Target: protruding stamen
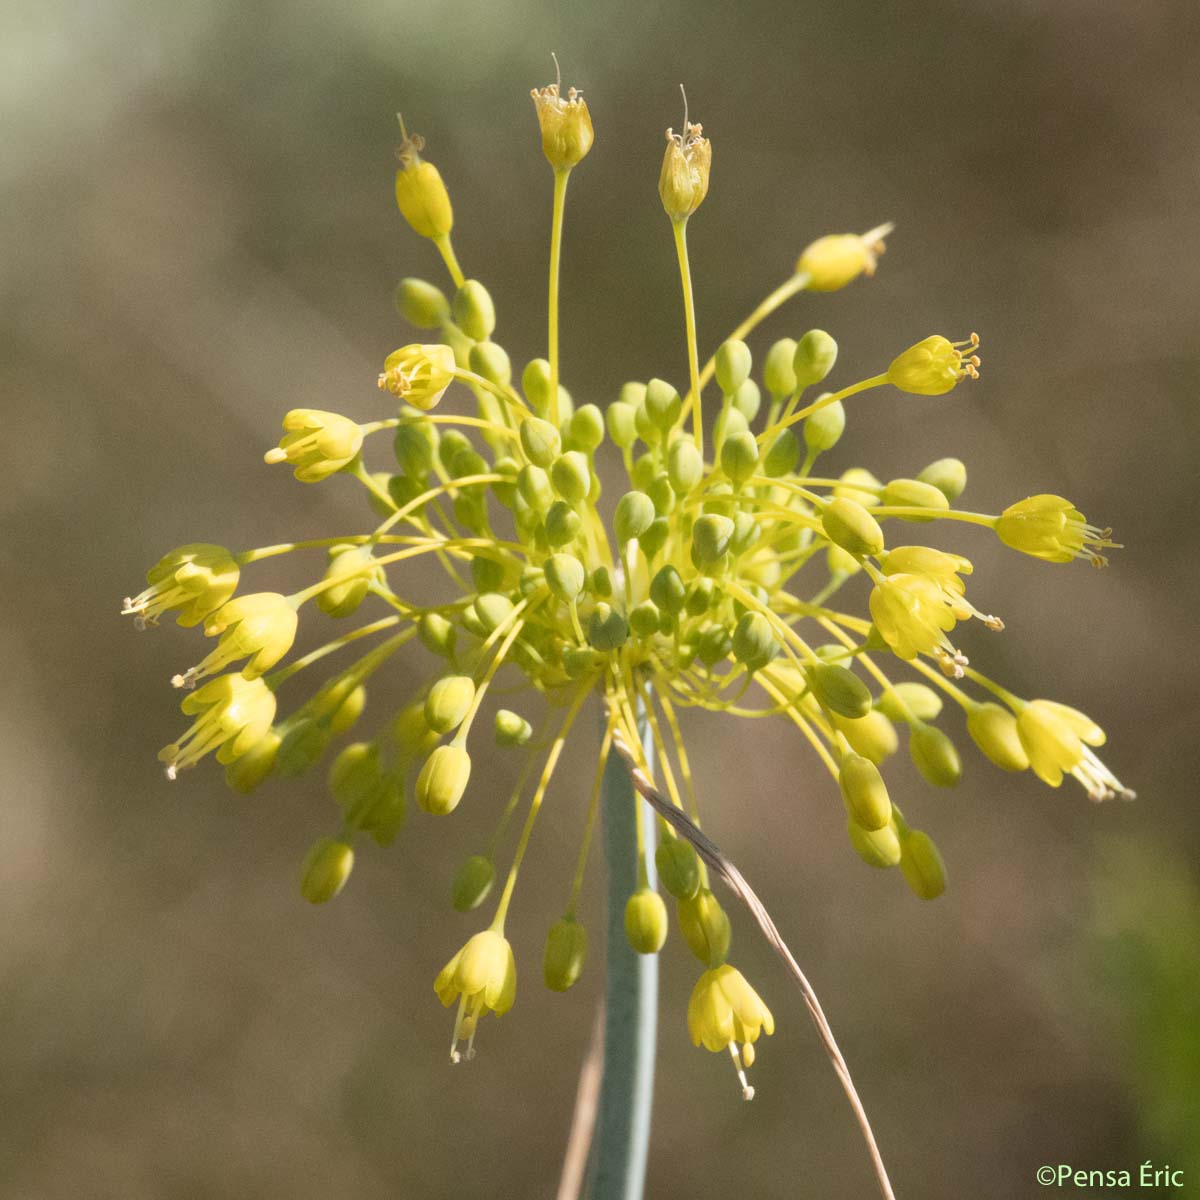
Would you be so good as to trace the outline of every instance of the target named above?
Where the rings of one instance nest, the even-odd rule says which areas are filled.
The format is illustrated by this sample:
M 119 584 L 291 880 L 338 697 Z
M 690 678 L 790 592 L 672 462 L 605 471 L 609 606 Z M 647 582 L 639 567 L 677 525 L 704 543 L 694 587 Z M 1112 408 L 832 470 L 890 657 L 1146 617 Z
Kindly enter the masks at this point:
M 748 1102 L 754 1098 L 755 1092 L 754 1088 L 749 1084 L 741 1061 L 736 1043 L 731 1042 L 728 1047 L 742 1090 L 743 1099 Z

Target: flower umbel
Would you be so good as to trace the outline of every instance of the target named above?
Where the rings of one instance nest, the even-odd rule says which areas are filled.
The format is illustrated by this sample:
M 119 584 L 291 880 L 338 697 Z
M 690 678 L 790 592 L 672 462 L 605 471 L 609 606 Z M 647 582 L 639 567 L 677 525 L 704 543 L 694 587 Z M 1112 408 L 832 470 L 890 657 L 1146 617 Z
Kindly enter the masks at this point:
M 955 787 L 968 769 L 958 748 L 972 742 L 1000 770 L 1032 773 L 1055 788 L 1069 773 L 1096 799 L 1131 795 L 1094 754 L 1104 734 L 1076 709 L 1015 695 L 971 664 L 957 644 L 1004 624 L 975 603 L 988 589 L 959 551 L 908 544 L 903 530 L 991 528 L 1005 545 L 1044 561 L 1102 560 L 1113 541 L 1058 495 L 1035 495 L 995 514 L 960 508 L 968 469 L 950 456 L 877 475 L 863 465 L 821 470 L 820 455 L 849 444 L 863 393 L 888 385 L 935 397 L 978 375 L 977 336 L 954 344 L 938 334 L 856 376 L 851 342 L 816 326 L 758 348 L 757 326 L 800 291 L 820 295 L 872 276 L 890 228 L 817 238 L 728 340 L 703 359 L 685 227 L 710 187 L 711 145 L 685 111 L 682 135 L 670 131 L 658 185 L 676 248 L 683 319 L 675 379 L 580 381 L 576 397 L 559 381 L 559 285 L 568 174 L 592 146 L 592 121 L 580 94 L 556 84 L 533 92 L 545 155 L 554 168 L 545 343 L 516 361 L 496 339 L 497 317 L 487 286 L 463 272 L 451 244 L 451 200 L 419 137 L 404 137 L 395 196 L 408 225 L 437 246 L 449 285 L 402 279 L 396 307 L 424 339 L 388 353 L 378 374 L 379 418 L 362 424 L 333 411 L 292 409 L 267 463 L 289 462 L 298 481 L 361 488 L 361 519 L 333 535 L 232 551 L 206 542 L 183 546 L 161 559 L 123 611 L 146 625 L 169 612 L 218 641 L 207 656 L 175 679 L 192 726 L 160 755 L 171 777 L 213 752 L 239 793 L 319 769 L 328 776 L 327 827 L 308 834 L 299 891 L 310 903 L 330 903 L 348 886 L 356 854 L 399 841 L 408 810 L 453 830 L 458 809 L 495 809 L 486 842 L 461 846 L 461 867 L 444 891 L 454 911 L 492 908 L 491 922 L 449 961 L 434 984 L 443 1005 L 458 1002 L 452 1057 L 472 1056 L 479 1017 L 515 1002 L 515 957 L 504 931 L 536 824 L 544 813 L 579 827 L 575 787 L 556 773 L 562 750 L 585 706 L 600 707 L 604 732 L 578 856 L 547 927 L 542 976 L 552 991 L 568 992 L 586 968 L 587 935 L 578 917 L 609 748 L 661 790 L 659 815 L 681 809 L 696 824 L 709 799 L 692 773 L 685 737 L 689 709 L 786 724 L 823 774 L 815 792 L 836 808 L 852 853 L 930 902 L 946 891 L 947 868 L 930 834 L 908 825 L 886 776 L 903 741 L 922 778 L 935 788 Z M 733 926 L 692 843 L 667 834 L 655 856 L 665 900 L 640 849 L 654 841 L 643 828 L 624 916 L 628 940 L 641 954 L 656 954 L 673 929 L 705 969 L 687 1007 L 694 1042 L 731 1053 L 742 1081 L 773 1016 L 728 958 Z M 288 595 L 267 589 L 236 596 L 241 576 L 283 556 L 309 566 L 309 584 Z M 391 709 L 374 683 L 413 680 L 413 667 L 396 670 L 404 647 L 422 656 L 418 683 Z M 494 753 L 520 758 L 511 794 L 495 797 Z M 604 455 L 625 480 L 601 497 Z M 420 566 L 441 567 L 439 587 Z M 846 598 L 869 582 L 868 600 Z

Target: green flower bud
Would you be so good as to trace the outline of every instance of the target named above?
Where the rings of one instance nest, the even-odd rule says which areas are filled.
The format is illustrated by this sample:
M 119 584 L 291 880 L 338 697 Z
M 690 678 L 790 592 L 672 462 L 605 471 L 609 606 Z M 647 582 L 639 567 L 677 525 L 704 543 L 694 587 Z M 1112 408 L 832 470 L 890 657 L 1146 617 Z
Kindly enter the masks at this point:
M 592 452 L 603 442 L 605 430 L 605 417 L 596 404 L 584 404 L 572 414 L 570 422 L 570 434 L 572 442 L 587 452 Z
M 721 409 L 713 428 L 713 443 L 718 456 L 726 438 L 736 434 L 749 432 L 749 426 L 748 421 L 739 409 L 731 407 Z
M 306 855 L 301 868 L 300 889 L 303 898 L 313 904 L 325 903 L 337 896 L 344 886 L 352 870 L 354 859 L 353 851 L 349 845 L 325 836 L 313 844 Z
M 628 626 L 624 617 L 605 602 L 598 602 L 590 616 L 587 628 L 587 639 L 591 646 L 602 652 L 609 652 L 620 648 L 628 638 Z
M 498 746 L 517 747 L 525 745 L 532 737 L 532 727 L 529 721 L 513 711 L 506 709 L 499 709 L 495 715 L 494 722 L 495 741 Z
M 278 751 L 282 740 L 279 734 L 272 728 L 244 753 L 225 766 L 225 778 L 228 786 L 239 793 L 248 794 L 255 790 L 274 770 Z
M 1010 711 L 992 702 L 974 705 L 967 715 L 967 728 L 972 739 L 985 756 L 996 765 L 1007 771 L 1021 771 L 1029 768 L 1029 758 L 1018 736 L 1016 719 Z
M 468 359 L 469 368 L 477 375 L 502 388 L 510 386 L 512 378 L 512 368 L 510 359 L 507 353 L 499 344 L 489 341 L 478 341 L 471 348 Z
M 850 576 L 862 570 L 862 565 L 859 560 L 835 544 L 830 544 L 826 551 L 826 558 L 828 569 L 831 575 L 837 575 Z
M 940 713 L 944 705 L 940 694 L 926 685 L 916 682 L 905 681 L 897 684 L 881 694 L 874 706 L 892 720 L 898 722 L 908 722 L 914 718 L 918 721 L 933 721 Z
M 440 327 L 450 315 L 450 304 L 443 292 L 436 286 L 423 280 L 410 277 L 401 280 L 396 289 L 394 298 L 396 307 L 402 317 L 417 328 L 432 329 Z
M 928 508 L 934 510 L 945 510 L 949 508 L 949 501 L 941 490 L 932 485 L 913 479 L 894 479 L 886 484 L 881 500 L 884 505 Z M 932 517 L 927 517 L 908 515 L 900 518 L 915 522 L 932 520 Z
M 565 501 L 559 500 L 554 502 L 546 516 L 545 525 L 546 541 L 553 547 L 560 547 L 568 545 L 577 537 L 582 526 L 582 519 L 578 511 Z
M 766 454 L 762 468 L 762 473 L 771 478 L 778 478 L 794 471 L 799 461 L 800 454 L 798 441 L 792 429 L 788 428 L 781 431 L 772 443 Z
M 685 601 L 685 609 L 688 615 L 693 617 L 701 615 L 709 609 L 713 602 L 716 592 L 715 584 L 711 579 L 703 577 L 694 580 L 689 587 Z
M 288 778 L 300 776 L 306 771 L 321 757 L 330 740 L 328 726 L 306 717 L 289 726 L 283 736 L 276 755 L 276 771 L 281 775 Z
M 570 679 L 581 679 L 593 673 L 602 661 L 592 649 L 585 647 L 570 647 L 563 651 L 562 658 L 563 668 Z
M 470 571 L 474 587 L 479 592 L 500 590 L 504 585 L 506 572 L 503 564 L 492 558 L 477 555 L 472 557 L 470 564 Z
M 898 749 L 898 736 L 892 722 L 881 712 L 873 710 L 861 718 L 853 719 L 835 717 L 835 724 L 845 737 L 853 750 L 878 765 Z
M 487 634 L 492 633 L 509 618 L 514 606 L 512 601 L 508 596 L 498 593 L 486 593 L 478 596 L 472 607 L 477 618 Z
M 820 663 L 806 668 L 806 675 L 813 693 L 823 706 L 846 718 L 859 719 L 871 711 L 871 695 L 865 684 L 849 669 L 830 663 Z
M 417 624 L 418 635 L 423 644 L 434 654 L 447 658 L 453 657 L 456 640 L 456 631 L 450 621 L 441 614 L 431 612 L 423 615 Z
M 550 365 L 547 360 L 539 358 L 530 361 L 522 372 L 522 392 L 532 408 L 538 412 L 545 412 L 549 410 L 551 395 L 551 380 Z
M 682 936 L 692 953 L 709 967 L 715 967 L 724 962 L 728 954 L 731 938 L 731 926 L 728 916 L 710 889 L 701 887 L 691 898 L 678 900 L 677 909 L 678 922 Z
M 549 929 L 543 957 L 543 974 L 546 987 L 553 991 L 562 992 L 569 990 L 579 978 L 585 962 L 587 947 L 587 939 L 584 927 L 572 917 L 563 917 Z
M 667 477 L 674 492 L 681 496 L 690 492 L 700 481 L 704 473 L 704 466 L 702 454 L 691 439 L 679 437 L 670 445 L 667 457 Z
M 695 555 L 701 563 L 708 564 L 714 563 L 727 552 L 734 530 L 734 523 L 730 518 L 717 514 L 704 514 L 696 520 L 692 532 L 692 542 Z
M 934 461 L 918 473 L 917 479 L 921 482 L 937 487 L 951 503 L 959 497 L 965 489 L 967 479 L 965 463 L 956 458 L 948 457 Z
M 554 501 L 554 495 L 549 476 L 541 466 L 527 465 L 521 469 L 517 477 L 517 491 L 536 513 L 545 513 Z
M 439 458 L 448 471 L 452 471 L 454 467 L 454 461 L 460 453 L 473 451 L 472 443 L 462 432 L 456 429 L 447 429 L 440 436 L 438 447 Z
M 561 447 L 561 440 L 559 432 L 550 422 L 534 417 L 529 417 L 521 423 L 519 433 L 521 446 L 530 462 L 541 469 L 549 468 L 559 454 Z
M 784 338 L 773 344 L 768 352 L 763 369 L 763 382 L 771 396 L 780 397 L 789 396 L 797 390 L 797 381 L 793 365 L 793 361 L 797 344 L 794 339 Z
M 871 507 L 879 504 L 878 493 L 870 489 L 880 487 L 880 481 L 869 471 L 862 468 L 850 468 L 841 474 L 839 484 L 835 487 L 833 493 L 835 498 L 851 500 L 864 507 Z
M 457 729 L 470 709 L 475 696 L 475 685 L 470 676 L 452 675 L 441 678 L 434 683 L 425 699 L 424 710 L 425 720 L 430 729 L 439 734 L 445 734 Z
M 571 505 L 578 505 L 587 497 L 591 483 L 591 471 L 586 455 L 579 451 L 568 451 L 554 461 L 550 471 L 553 486 L 562 498 Z
M 822 511 L 821 520 L 824 531 L 832 542 L 853 555 L 860 557 L 882 553 L 885 543 L 883 533 L 879 525 L 865 508 L 854 500 L 838 498 L 830 501 Z
M 953 741 L 941 730 L 934 726 L 916 722 L 911 727 L 909 743 L 910 756 L 923 777 L 931 784 L 942 787 L 952 787 L 960 783 L 962 772 L 961 760 Z
M 459 912 L 464 913 L 474 910 L 485 900 L 493 887 L 495 876 L 495 868 L 490 859 L 481 855 L 473 855 L 464 860 L 456 872 L 451 889 L 452 907 Z
M 678 571 L 674 566 L 665 565 L 652 578 L 649 587 L 650 597 L 659 609 L 676 616 L 682 611 L 686 593 L 686 587 Z
M 701 631 L 697 642 L 696 655 L 704 665 L 710 668 L 727 659 L 732 649 L 732 638 L 728 631 L 721 625 L 712 625 Z
M 476 280 L 466 280 L 456 292 L 452 302 L 452 313 L 454 321 L 466 335 L 476 341 L 483 341 L 489 339 L 496 325 L 494 305 L 489 293 L 482 283 Z
M 406 474 L 415 479 L 424 479 L 431 469 L 437 452 L 439 439 L 436 426 L 429 422 L 418 420 L 404 423 L 397 427 L 393 443 L 394 453 L 397 463 Z
M 630 479 L 635 489 L 641 491 L 647 491 L 658 474 L 658 455 L 653 452 L 647 452 L 636 459 L 633 465 L 633 469 L 630 475 Z
M 544 563 L 545 578 L 553 593 L 561 599 L 568 602 L 575 600 L 584 589 L 586 574 L 582 563 L 572 555 L 559 553 L 550 556 Z
M 629 624 L 634 633 L 640 637 L 649 637 L 655 635 L 659 629 L 661 613 L 652 600 L 646 600 L 637 605 L 629 613 Z
M 721 447 L 720 460 L 722 469 L 736 486 L 740 486 L 755 473 L 758 462 L 758 446 L 754 435 L 748 432 L 743 432 L 727 436 Z
M 599 598 L 606 598 L 611 597 L 613 591 L 611 578 L 607 568 L 599 566 L 590 574 L 588 585 L 588 590 L 595 596 Z
M 750 349 L 745 342 L 737 339 L 729 339 L 718 348 L 715 357 L 715 373 L 718 384 L 725 395 L 732 395 L 749 375 L 752 367 L 752 357 Z
M 877 831 L 887 827 L 891 819 L 892 809 L 886 786 L 876 765 L 866 757 L 851 753 L 843 756 L 839 770 L 839 785 L 846 808 L 856 824 L 866 831 Z
M 809 330 L 798 342 L 793 359 L 793 367 L 798 387 L 803 389 L 823 381 L 832 370 L 837 358 L 838 348 L 836 341 L 824 330 Z
M 811 450 L 822 452 L 833 448 L 840 439 L 844 431 L 846 422 L 845 408 L 841 401 L 835 401 L 805 418 L 803 430 L 806 444 Z
M 370 546 L 339 545 L 331 548 L 323 581 L 333 584 L 316 594 L 316 602 L 321 611 L 332 617 L 339 618 L 353 615 L 367 594 L 373 580 L 379 577 L 379 568 L 372 570 L 368 566 L 373 560 Z
M 946 876 L 944 862 L 934 842 L 923 831 L 909 831 L 901 839 L 900 845 L 901 851 L 900 867 L 912 891 L 921 899 L 932 900 L 941 895 L 946 888 Z
M 729 544 L 729 552 L 736 557 L 742 555 L 752 548 L 760 539 L 762 532 L 762 523 L 754 514 L 739 511 L 733 519 L 734 523 L 734 531 Z
M 867 865 L 881 869 L 893 867 L 902 861 L 901 843 L 894 827 L 889 824 L 878 830 L 868 831 L 857 824 L 851 816 L 847 819 L 847 833 L 852 846 Z
M 667 892 L 679 900 L 688 900 L 695 896 L 699 890 L 702 882 L 700 863 L 696 852 L 690 843 L 679 837 L 669 837 L 662 841 L 656 849 L 655 858 L 659 879 Z
M 640 491 L 629 491 L 618 501 L 614 518 L 614 529 L 618 544 L 623 547 L 632 539 L 640 537 L 650 525 L 656 516 L 653 503 L 649 496 Z
M 650 380 L 646 387 L 643 408 L 648 418 L 661 433 L 669 432 L 679 419 L 682 406 L 682 399 L 676 389 L 669 382 L 656 378 Z
M 769 664 L 779 654 L 779 646 L 773 635 L 770 623 L 763 614 L 756 612 L 747 612 L 739 620 L 732 637 L 732 650 L 736 659 L 752 672 Z
M 745 379 L 733 395 L 732 402 L 734 410 L 740 413 L 748 423 L 753 421 L 757 415 L 761 406 L 761 391 L 753 379 Z
M 655 954 L 661 949 L 666 940 L 668 925 L 666 907 L 659 892 L 644 886 L 630 896 L 625 907 L 624 921 L 627 940 L 635 951 L 642 954 Z
M 652 562 L 667 541 L 670 535 L 670 523 L 666 517 L 657 517 L 639 538 L 639 545 L 645 555 L 648 562 Z
M 466 789 L 470 777 L 471 763 L 469 754 L 461 747 L 450 743 L 436 747 L 423 766 L 418 776 L 416 787 L 417 800 L 422 809 L 434 815 L 448 814 L 456 808 Z

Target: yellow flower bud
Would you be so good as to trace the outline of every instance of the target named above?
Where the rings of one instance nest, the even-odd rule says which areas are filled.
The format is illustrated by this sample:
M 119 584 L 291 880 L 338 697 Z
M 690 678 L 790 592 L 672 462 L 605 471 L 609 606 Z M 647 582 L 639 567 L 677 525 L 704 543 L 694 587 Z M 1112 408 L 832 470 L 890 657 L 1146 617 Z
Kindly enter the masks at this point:
M 423 329 L 435 329 L 440 327 L 450 316 L 449 302 L 440 288 L 421 279 L 410 277 L 401 280 L 395 292 L 395 302 L 397 310 L 410 324 Z
M 452 886 L 452 905 L 457 912 L 468 912 L 478 907 L 491 891 L 495 877 L 495 869 L 491 859 L 481 855 L 473 855 L 464 860 L 456 873 Z
M 835 498 L 826 505 L 821 514 L 822 527 L 831 541 L 849 553 L 858 557 L 881 554 L 885 544 L 883 532 L 878 523 L 862 505 L 851 499 Z
M 640 954 L 655 954 L 662 948 L 667 936 L 667 914 L 664 902 L 658 892 L 644 886 L 629 897 L 625 906 L 624 923 L 627 940 L 632 948 Z
M 865 508 L 879 505 L 879 493 L 871 489 L 881 488 L 880 482 L 871 472 L 863 468 L 850 468 L 841 474 L 839 484 L 832 490 L 835 498 L 852 500 Z
M 1020 740 L 1016 718 L 1009 710 L 995 703 L 979 703 L 971 708 L 967 717 L 967 726 L 969 734 L 977 746 L 987 758 L 1002 769 L 1012 771 L 1022 771 L 1030 766 L 1029 757 Z
M 382 568 L 370 568 L 373 558 L 371 546 L 342 545 L 330 548 L 328 565 L 323 580 L 329 585 L 315 596 L 318 607 L 329 616 L 339 618 L 352 615 L 366 596 L 373 582 L 381 581 Z
M 887 379 L 892 385 L 905 392 L 922 395 L 939 395 L 949 392 L 964 377 L 977 379 L 980 360 L 975 352 L 979 345 L 979 336 L 973 333 L 969 339 L 953 343 L 940 335 L 932 335 L 911 347 L 893 360 L 887 371 Z
M 708 191 L 711 162 L 711 144 L 702 134 L 702 126 L 685 121 L 684 132 L 676 135 L 670 128 L 666 132 L 667 146 L 660 174 L 659 192 L 665 211 L 673 222 L 685 221 L 702 203 Z
M 354 856 L 352 848 L 344 842 L 326 837 L 315 842 L 306 855 L 301 869 L 300 890 L 304 899 L 313 904 L 325 903 L 338 895 L 348 879 L 353 866 Z
M 824 380 L 832 370 L 838 356 L 838 345 L 834 338 L 824 330 L 816 329 L 806 332 L 798 342 L 793 357 L 793 371 L 797 388 L 804 389 Z
M 943 492 L 948 501 L 952 502 L 960 496 L 965 489 L 967 478 L 965 463 L 956 458 L 948 457 L 936 460 L 919 472 L 917 478 L 922 482 L 931 484 Z
M 900 840 L 901 855 L 900 862 L 901 870 L 912 891 L 921 899 L 932 900 L 941 895 L 946 888 L 946 874 L 943 860 L 934 842 L 923 831 L 913 830 L 904 832 Z
M 738 339 L 729 339 L 718 348 L 715 357 L 715 375 L 723 394 L 732 396 L 749 376 L 752 366 L 752 356 L 748 344 Z
M 228 550 L 221 546 L 199 543 L 181 546 L 163 557 L 147 574 L 148 588 L 135 597 L 125 599 L 121 615 L 133 615 L 139 629 L 154 625 L 164 612 L 178 610 L 177 624 L 187 627 L 196 625 L 224 604 L 235 592 L 239 577 L 239 567 Z
M 703 881 L 698 856 L 690 843 L 679 837 L 666 837 L 656 849 L 655 860 L 660 882 L 672 896 L 680 900 L 690 899 L 696 895 Z
M 900 863 L 902 856 L 900 840 L 893 824 L 889 824 L 878 830 L 866 830 L 850 816 L 847 820 L 847 833 L 853 849 L 867 865 L 881 869 L 893 867 Z
M 886 786 L 876 765 L 866 757 L 856 754 L 845 754 L 842 759 L 839 771 L 839 786 L 848 812 L 855 822 L 866 831 L 877 831 L 888 825 L 891 819 L 892 809 Z
M 865 684 L 847 668 L 831 663 L 818 663 L 807 668 L 806 675 L 812 692 L 824 707 L 841 716 L 852 719 L 863 718 L 871 710 L 871 695 Z
M 587 938 L 585 928 L 572 917 L 564 917 L 554 924 L 548 932 L 543 958 L 543 973 L 546 986 L 552 991 L 564 992 L 570 989 L 582 973 L 587 951 Z
M 945 510 L 949 508 L 949 501 L 942 491 L 933 485 L 913 479 L 894 479 L 886 484 L 882 497 L 882 503 L 887 506 L 928 508 L 934 510 Z M 901 519 L 913 521 L 928 521 L 934 518 L 928 517 L 905 515 Z
M 506 709 L 501 709 L 496 712 L 494 720 L 494 729 L 496 744 L 502 746 L 521 746 L 526 744 L 532 735 L 532 727 L 530 722 L 516 713 Z
M 515 999 L 516 985 L 515 961 L 511 946 L 502 933 L 489 929 L 476 934 L 458 951 L 437 976 L 433 988 L 445 1008 L 462 998 L 455 1024 L 451 1061 L 457 1063 L 462 1058 L 457 1044 L 465 1038 L 468 1042 L 466 1057 L 471 1058 L 474 1053 L 473 1043 L 479 1018 L 490 1010 L 500 1017 L 510 1009 Z
M 878 765 L 898 749 L 898 735 L 890 719 L 881 712 L 874 710 L 857 719 L 834 716 L 834 723 L 839 731 L 843 734 L 853 750 Z
M 278 593 L 253 593 L 230 600 L 206 620 L 205 636 L 219 636 L 218 645 L 196 666 L 172 679 L 173 686 L 188 688 L 195 686 L 197 680 L 225 669 L 242 658 L 248 658 L 241 672 L 248 679 L 256 678 L 278 662 L 289 650 L 294 640 L 298 622 L 297 610 L 289 599 Z
M 934 726 L 918 722 L 912 725 L 909 743 L 910 756 L 924 778 L 934 786 L 953 787 L 960 783 L 962 772 L 961 759 L 953 742 L 943 731 Z
M 446 734 L 458 728 L 469 710 L 475 697 L 475 684 L 470 676 L 452 675 L 436 680 L 425 699 L 424 712 L 425 720 L 430 729 L 439 734 Z
M 460 801 L 470 778 L 471 760 L 466 750 L 451 743 L 437 747 L 427 759 L 418 776 L 416 787 L 417 800 L 423 810 L 436 815 L 445 815 L 454 810 Z
M 731 938 L 731 925 L 728 915 L 710 889 L 703 887 L 691 897 L 678 900 L 677 917 L 680 931 L 691 952 L 702 962 L 714 967 L 724 962 L 728 954 Z
M 277 755 L 282 739 L 274 730 L 270 730 L 242 755 L 226 766 L 225 773 L 226 782 L 234 790 L 244 794 L 250 794 L 274 771 Z
M 357 456 L 362 444 L 362 431 L 358 424 L 336 413 L 312 409 L 293 409 L 286 414 L 282 423 L 286 432 L 279 445 L 266 452 L 263 460 L 269 464 L 287 462 L 294 467 L 293 476 L 301 482 L 319 482 L 348 465 Z
M 429 411 L 436 407 L 452 381 L 456 365 L 453 352 L 449 346 L 442 344 L 414 344 L 402 347 L 388 355 L 378 381 L 378 387 L 423 411 Z
M 892 223 L 886 223 L 862 235 L 847 234 L 825 236 L 810 244 L 801 254 L 796 264 L 796 272 L 809 275 L 809 291 L 832 291 L 842 288 L 864 273 L 869 277 L 874 274 L 878 258 L 885 250 L 884 238 L 894 229 Z
M 1067 499 L 1051 494 L 1042 494 L 1030 497 L 1006 508 L 996 521 L 995 530 L 1001 541 L 1007 546 L 1048 562 L 1064 563 L 1076 558 L 1088 559 L 1096 567 L 1107 566 L 1108 559 L 1097 550 L 1120 547 L 1111 540 L 1111 529 L 1100 529 L 1087 523 L 1085 518 Z
M 931 688 L 919 682 L 903 681 L 884 691 L 875 703 L 875 707 L 893 721 L 906 722 L 915 719 L 922 721 L 933 721 L 943 709 L 942 697 Z
M 420 154 L 426 143 L 418 134 L 408 138 L 401 120 L 401 128 L 404 139 L 397 153 L 401 164 L 395 176 L 395 194 L 398 207 L 403 217 L 418 235 L 432 239 L 443 237 L 449 234 L 453 225 L 453 211 L 447 191 L 437 168 L 431 163 L 422 161 Z
M 565 100 L 561 94 L 561 80 L 531 93 L 541 132 L 543 153 L 554 170 L 570 170 L 587 155 L 594 141 L 594 133 L 589 111 L 581 92 L 574 87 L 568 88 Z

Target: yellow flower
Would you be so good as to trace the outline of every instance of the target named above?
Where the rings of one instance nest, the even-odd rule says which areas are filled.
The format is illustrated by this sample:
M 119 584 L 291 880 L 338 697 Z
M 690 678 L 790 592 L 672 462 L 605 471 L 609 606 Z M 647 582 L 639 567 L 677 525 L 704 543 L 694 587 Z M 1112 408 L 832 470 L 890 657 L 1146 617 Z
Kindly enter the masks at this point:
M 570 169 L 585 157 L 594 142 L 594 133 L 589 111 L 581 93 L 573 87 L 568 88 L 566 100 L 560 94 L 560 83 L 531 91 L 541 132 L 543 151 L 551 166 L 557 170 Z
M 236 589 L 239 577 L 239 567 L 229 551 L 221 546 L 200 543 L 181 546 L 163 557 L 147 574 L 148 588 L 135 597 L 125 599 L 121 615 L 133 615 L 139 629 L 154 624 L 165 611 L 180 610 L 176 622 L 182 626 L 194 626 L 226 602 Z
M 252 593 L 233 599 L 208 618 L 205 627 L 206 637 L 219 636 L 218 646 L 199 664 L 171 681 L 175 687 L 191 687 L 202 677 L 221 671 L 242 658 L 249 659 L 241 673 L 248 679 L 255 678 L 274 665 L 287 653 L 293 643 L 298 622 L 296 609 L 288 598 L 278 593 Z
M 746 1082 L 743 1066 L 750 1067 L 754 1058 L 752 1046 L 762 1031 L 771 1036 L 774 1031 L 774 1020 L 769 1009 L 737 969 L 726 963 L 704 972 L 693 989 L 688 1005 L 687 1018 L 689 1032 L 694 1045 L 716 1052 L 729 1048 L 743 1086 L 743 1094 L 746 1099 L 753 1098 L 753 1090 Z
M 318 482 L 339 471 L 354 459 L 362 445 L 362 431 L 358 424 L 336 413 L 312 409 L 294 409 L 287 413 L 282 424 L 286 432 L 279 444 L 264 455 L 264 461 L 270 464 L 288 462 L 293 465 L 295 478 L 303 482 Z
M 849 234 L 825 236 L 810 244 L 801 254 L 796 264 L 796 271 L 809 275 L 808 291 L 837 291 L 861 275 L 874 276 L 878 258 L 885 250 L 884 240 L 894 227 L 891 223 L 885 223 L 862 235 Z
M 999 617 L 982 613 L 965 598 L 965 584 L 958 576 L 973 573 L 973 565 L 966 557 L 922 546 L 901 546 L 889 551 L 881 561 L 882 570 L 888 575 L 901 574 L 923 575 L 939 584 L 943 599 L 959 621 L 975 616 L 994 631 L 1004 630 L 1004 623 Z
M 1007 507 L 995 523 L 996 534 L 1005 545 L 1048 562 L 1065 563 L 1077 558 L 1087 559 L 1096 567 L 1106 566 L 1108 560 L 1094 548 L 1120 548 L 1110 540 L 1112 529 L 1101 529 L 1087 523 L 1085 517 L 1067 499 L 1051 494 L 1038 494 Z
M 206 754 L 216 750 L 218 761 L 226 765 L 247 752 L 268 733 L 275 715 L 276 703 L 274 694 L 262 679 L 246 679 L 241 674 L 228 674 L 208 682 L 182 701 L 181 708 L 184 714 L 198 716 L 179 741 L 162 748 L 158 759 L 167 764 L 166 773 L 170 779 L 176 778 L 178 771 L 194 766 Z
M 1048 786 L 1059 787 L 1065 772 L 1071 774 L 1084 786 L 1091 800 L 1100 801 L 1116 797 L 1132 800 L 1134 793 L 1122 785 L 1089 747 L 1103 745 L 1106 739 L 1103 730 L 1084 714 L 1066 705 L 1038 698 L 1024 705 L 1017 715 L 1017 733 L 1033 770 Z
M 443 344 L 410 344 L 391 353 L 385 360 L 384 372 L 379 375 L 378 386 L 417 408 L 427 412 L 436 407 L 452 381 L 456 364 L 450 347 Z
M 425 146 L 424 139 L 418 135 L 408 137 L 401 119 L 403 141 L 397 153 L 401 163 L 395 177 L 395 194 L 398 207 L 405 220 L 421 236 L 432 239 L 444 237 L 450 233 L 453 225 L 453 210 L 445 185 L 436 166 L 421 159 L 420 152 Z
M 892 361 L 886 374 L 888 381 L 900 390 L 919 395 L 940 395 L 950 391 L 962 377 L 978 378 L 979 358 L 974 352 L 979 345 L 978 335 L 972 334 L 968 340 L 952 343 L 941 335 L 933 335 L 911 347 Z
M 869 597 L 869 608 L 875 624 L 884 639 L 898 657 L 909 661 L 921 654 L 934 654 L 946 670 L 948 664 L 954 668 L 951 673 L 961 676 L 965 660 L 955 649 L 945 634 L 955 626 L 957 618 L 955 607 L 948 599 L 946 587 L 936 579 L 921 574 L 901 573 L 879 578 Z
M 667 145 L 660 174 L 659 193 L 665 210 L 673 222 L 685 221 L 702 203 L 708 191 L 711 162 L 711 144 L 702 134 L 702 125 L 685 122 L 684 134 L 676 134 L 669 128 L 666 133 Z
M 457 1045 L 464 1037 L 468 1041 L 466 1058 L 474 1057 L 473 1043 L 478 1020 L 488 1009 L 501 1016 L 511 1008 L 515 998 L 516 982 L 515 961 L 511 945 L 501 933 L 491 929 L 475 934 L 445 966 L 435 980 L 434 988 L 442 1005 L 448 1007 L 458 998 L 459 1002 L 451 1051 L 451 1061 L 457 1063 L 462 1058 Z

